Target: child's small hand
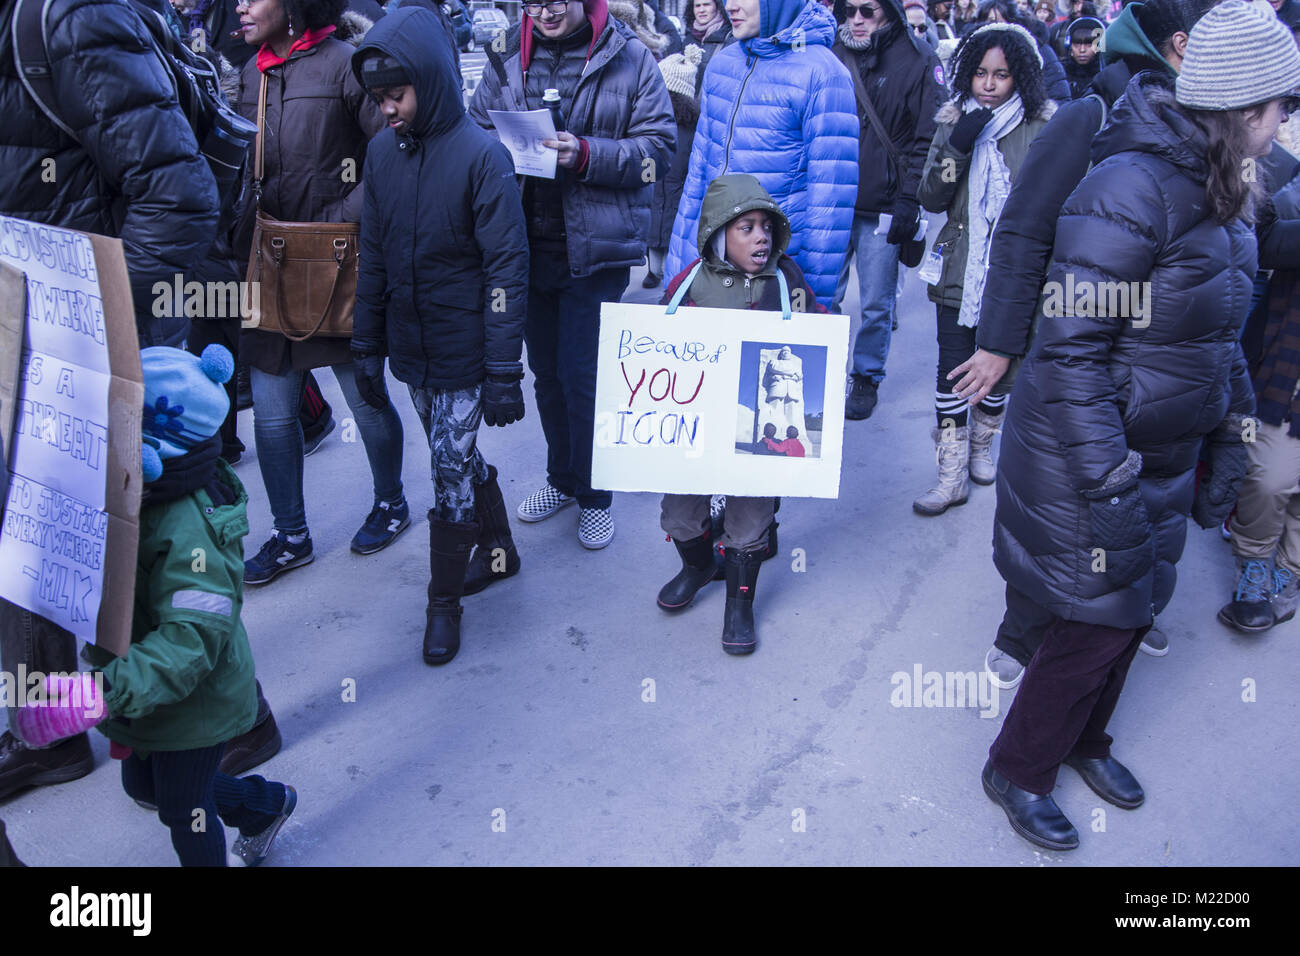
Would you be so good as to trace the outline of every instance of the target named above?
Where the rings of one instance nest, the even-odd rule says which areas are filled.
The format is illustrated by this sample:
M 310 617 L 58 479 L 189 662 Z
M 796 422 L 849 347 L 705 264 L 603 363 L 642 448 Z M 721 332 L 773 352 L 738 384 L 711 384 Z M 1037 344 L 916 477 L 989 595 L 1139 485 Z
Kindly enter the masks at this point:
M 83 732 L 95 726 L 107 717 L 100 681 L 95 674 L 82 672 L 72 676 L 48 675 L 46 679 L 47 699 L 43 702 L 19 708 L 14 717 L 19 736 L 32 747 L 43 747 Z
M 580 153 L 580 143 L 577 137 L 566 131 L 559 131 L 555 140 L 543 140 L 542 144 L 547 147 L 558 150 L 557 162 L 561 167 L 570 168 L 576 166 Z

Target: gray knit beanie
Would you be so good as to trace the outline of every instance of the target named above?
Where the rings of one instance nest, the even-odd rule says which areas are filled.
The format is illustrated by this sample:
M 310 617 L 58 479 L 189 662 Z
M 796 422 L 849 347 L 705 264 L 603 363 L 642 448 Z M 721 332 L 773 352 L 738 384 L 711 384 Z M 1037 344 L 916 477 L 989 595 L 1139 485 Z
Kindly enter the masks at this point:
M 1224 111 L 1244 108 L 1290 94 L 1300 86 L 1300 55 L 1292 32 L 1277 19 L 1270 7 L 1241 0 L 1224 0 L 1205 14 L 1191 30 L 1180 72 L 1176 81 L 1176 99 L 1179 104 L 1194 109 Z

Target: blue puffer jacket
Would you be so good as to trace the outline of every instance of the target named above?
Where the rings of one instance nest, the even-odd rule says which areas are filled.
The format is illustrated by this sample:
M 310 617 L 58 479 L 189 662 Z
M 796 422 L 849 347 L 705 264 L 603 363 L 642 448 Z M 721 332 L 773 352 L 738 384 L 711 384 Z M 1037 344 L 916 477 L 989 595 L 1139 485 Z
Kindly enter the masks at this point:
M 752 173 L 791 220 L 792 238 L 788 253 L 797 262 L 822 304 L 829 306 L 850 239 L 858 181 L 858 119 L 851 77 L 831 50 L 836 28 L 834 17 L 814 0 L 760 0 L 760 36 L 739 41 L 720 50 L 709 62 L 700 96 L 700 113 L 686 183 L 673 228 L 665 275 L 674 276 L 698 256 L 695 244 L 702 201 L 709 182 L 723 173 Z

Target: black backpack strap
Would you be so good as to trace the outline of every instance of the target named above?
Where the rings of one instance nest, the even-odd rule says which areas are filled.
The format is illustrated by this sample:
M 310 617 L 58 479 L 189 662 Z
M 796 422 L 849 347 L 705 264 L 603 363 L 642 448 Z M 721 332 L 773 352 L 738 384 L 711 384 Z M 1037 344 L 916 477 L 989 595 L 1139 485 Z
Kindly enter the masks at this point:
M 74 132 L 60 117 L 54 107 L 56 99 L 47 49 L 46 17 L 52 0 L 16 0 L 11 25 L 11 39 L 17 74 L 24 88 L 47 118 L 72 139 L 77 138 Z

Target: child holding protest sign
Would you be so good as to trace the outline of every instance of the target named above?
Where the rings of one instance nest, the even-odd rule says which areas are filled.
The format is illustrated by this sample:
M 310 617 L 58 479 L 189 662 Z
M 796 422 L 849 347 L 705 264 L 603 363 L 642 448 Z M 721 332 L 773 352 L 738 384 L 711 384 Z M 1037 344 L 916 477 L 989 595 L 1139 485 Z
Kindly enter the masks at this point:
M 662 304 L 711 308 L 792 311 L 823 311 L 796 262 L 784 253 L 792 237 L 788 219 L 755 177 L 744 173 L 718 176 L 709 184 L 702 204 L 697 247 L 703 254 L 669 283 Z M 754 652 L 757 642 L 752 607 L 759 566 L 767 551 L 768 533 L 776 507 L 776 498 L 728 496 L 722 540 L 727 594 L 722 641 L 724 651 L 737 656 Z M 716 573 L 710 522 L 710 495 L 665 494 L 662 501 L 661 527 L 672 539 L 684 563 L 680 572 L 661 589 L 658 596 L 659 607 L 669 611 L 684 609 Z
M 18 711 L 15 724 L 28 744 L 41 747 L 97 726 L 112 742 L 112 756 L 122 759 L 123 788 L 132 799 L 156 806 L 183 866 L 222 866 L 228 861 L 222 821 L 241 830 L 232 853 L 243 865 L 259 865 L 297 803 L 294 788 L 256 776 L 237 778 L 217 773 L 225 743 L 252 728 L 258 709 L 252 653 L 242 624 L 243 538 L 248 532 L 246 491 L 221 454 L 220 428 L 230 403 L 223 385 L 233 373 L 233 357 L 221 345 L 209 345 L 201 357 L 167 346 L 141 350 L 145 392 L 143 464 L 145 492 L 141 507 L 132 642 L 126 657 L 118 658 L 92 645 L 86 655 L 96 672 L 47 676 L 47 699 Z

